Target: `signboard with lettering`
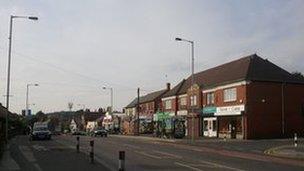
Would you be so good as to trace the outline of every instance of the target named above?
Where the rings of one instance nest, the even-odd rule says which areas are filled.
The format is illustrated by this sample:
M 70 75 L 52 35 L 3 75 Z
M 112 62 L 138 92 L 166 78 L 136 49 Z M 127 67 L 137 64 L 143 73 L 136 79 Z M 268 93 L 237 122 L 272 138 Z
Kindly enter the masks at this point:
M 213 114 L 217 112 L 216 107 L 212 106 L 208 106 L 210 107 L 203 107 L 202 112 L 201 111 L 202 115 L 210 114 Z
M 244 105 L 237 105 L 235 106 L 231 106 L 221 107 L 217 107 L 216 109 L 216 113 L 213 115 L 218 116 L 222 116 L 237 115 L 241 115 L 242 111 L 244 111 L 245 107 Z

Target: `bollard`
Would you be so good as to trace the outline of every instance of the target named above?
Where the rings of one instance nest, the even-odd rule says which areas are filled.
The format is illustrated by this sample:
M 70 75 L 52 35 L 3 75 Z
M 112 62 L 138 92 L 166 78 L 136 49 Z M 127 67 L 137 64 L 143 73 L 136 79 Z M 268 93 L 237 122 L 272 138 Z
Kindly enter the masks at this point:
M 77 142 L 76 147 L 77 153 L 79 153 L 79 136 L 76 137 Z
M 94 140 L 91 140 L 90 143 L 90 149 L 91 147 L 90 152 L 90 162 L 93 163 L 94 163 Z
M 296 148 L 298 143 L 297 140 L 297 133 L 295 133 L 294 136 L 294 145 Z
M 118 170 L 121 171 L 125 171 L 125 151 L 119 151 L 119 166 Z

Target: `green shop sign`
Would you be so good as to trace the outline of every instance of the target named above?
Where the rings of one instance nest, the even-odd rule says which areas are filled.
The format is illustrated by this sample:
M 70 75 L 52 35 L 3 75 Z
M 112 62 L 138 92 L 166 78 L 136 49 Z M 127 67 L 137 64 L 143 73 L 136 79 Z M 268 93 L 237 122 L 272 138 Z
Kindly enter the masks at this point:
M 208 115 L 216 113 L 216 107 L 212 107 L 214 106 L 210 107 L 204 107 L 202 110 L 201 114 L 204 115 Z
M 160 121 L 165 120 L 171 118 L 170 113 L 166 112 L 157 112 L 154 116 L 154 121 Z

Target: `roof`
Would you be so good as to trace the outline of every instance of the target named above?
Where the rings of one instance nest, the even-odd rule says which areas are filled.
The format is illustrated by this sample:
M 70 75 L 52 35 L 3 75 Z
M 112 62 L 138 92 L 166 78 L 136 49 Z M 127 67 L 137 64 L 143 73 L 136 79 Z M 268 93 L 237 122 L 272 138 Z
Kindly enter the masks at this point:
M 253 54 L 218 66 L 195 74 L 194 77 L 194 82 L 200 86 L 205 88 L 217 86 L 244 80 L 249 81 L 265 81 L 274 82 L 297 83 L 304 84 L 304 79 L 294 77 L 292 74 L 276 65 L 266 59 L 264 59 L 255 54 Z M 185 94 L 190 86 L 191 84 L 191 76 L 189 76 L 179 89 L 179 91 L 175 92 L 175 95 Z M 173 90 L 178 88 L 179 84 L 173 88 L 172 92 L 168 92 L 166 95 L 174 94 Z
M 146 95 L 142 96 L 139 98 L 139 102 L 140 104 L 150 102 L 155 100 L 163 95 L 168 91 L 167 89 L 163 89 L 163 90 L 153 92 Z M 130 104 L 125 107 L 127 108 L 131 108 L 136 106 L 137 102 L 138 97 L 137 99 L 136 97 Z
M 186 80 L 187 79 L 184 79 L 181 81 L 174 87 L 163 95 L 164 99 L 166 97 L 174 96 L 177 95 L 184 84 Z

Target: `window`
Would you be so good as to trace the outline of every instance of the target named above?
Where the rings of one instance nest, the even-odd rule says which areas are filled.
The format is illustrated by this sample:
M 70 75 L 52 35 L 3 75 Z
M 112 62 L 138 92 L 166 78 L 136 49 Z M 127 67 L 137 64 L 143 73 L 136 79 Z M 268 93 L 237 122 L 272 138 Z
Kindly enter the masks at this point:
M 236 101 L 236 88 L 232 88 L 228 89 L 225 89 L 224 92 L 224 102 Z
M 190 97 L 190 105 L 192 106 L 196 106 L 197 104 L 197 97 L 198 96 L 194 95 Z
M 208 131 L 208 122 L 209 121 L 205 120 L 203 122 L 203 127 L 204 131 Z
M 207 105 L 214 104 L 214 93 L 208 93 L 207 96 Z
M 179 99 L 180 101 L 180 105 L 182 106 L 186 106 L 187 105 L 187 101 L 186 97 L 183 97 Z
M 171 109 L 172 106 L 171 101 L 172 100 L 166 100 L 165 103 L 165 109 Z

